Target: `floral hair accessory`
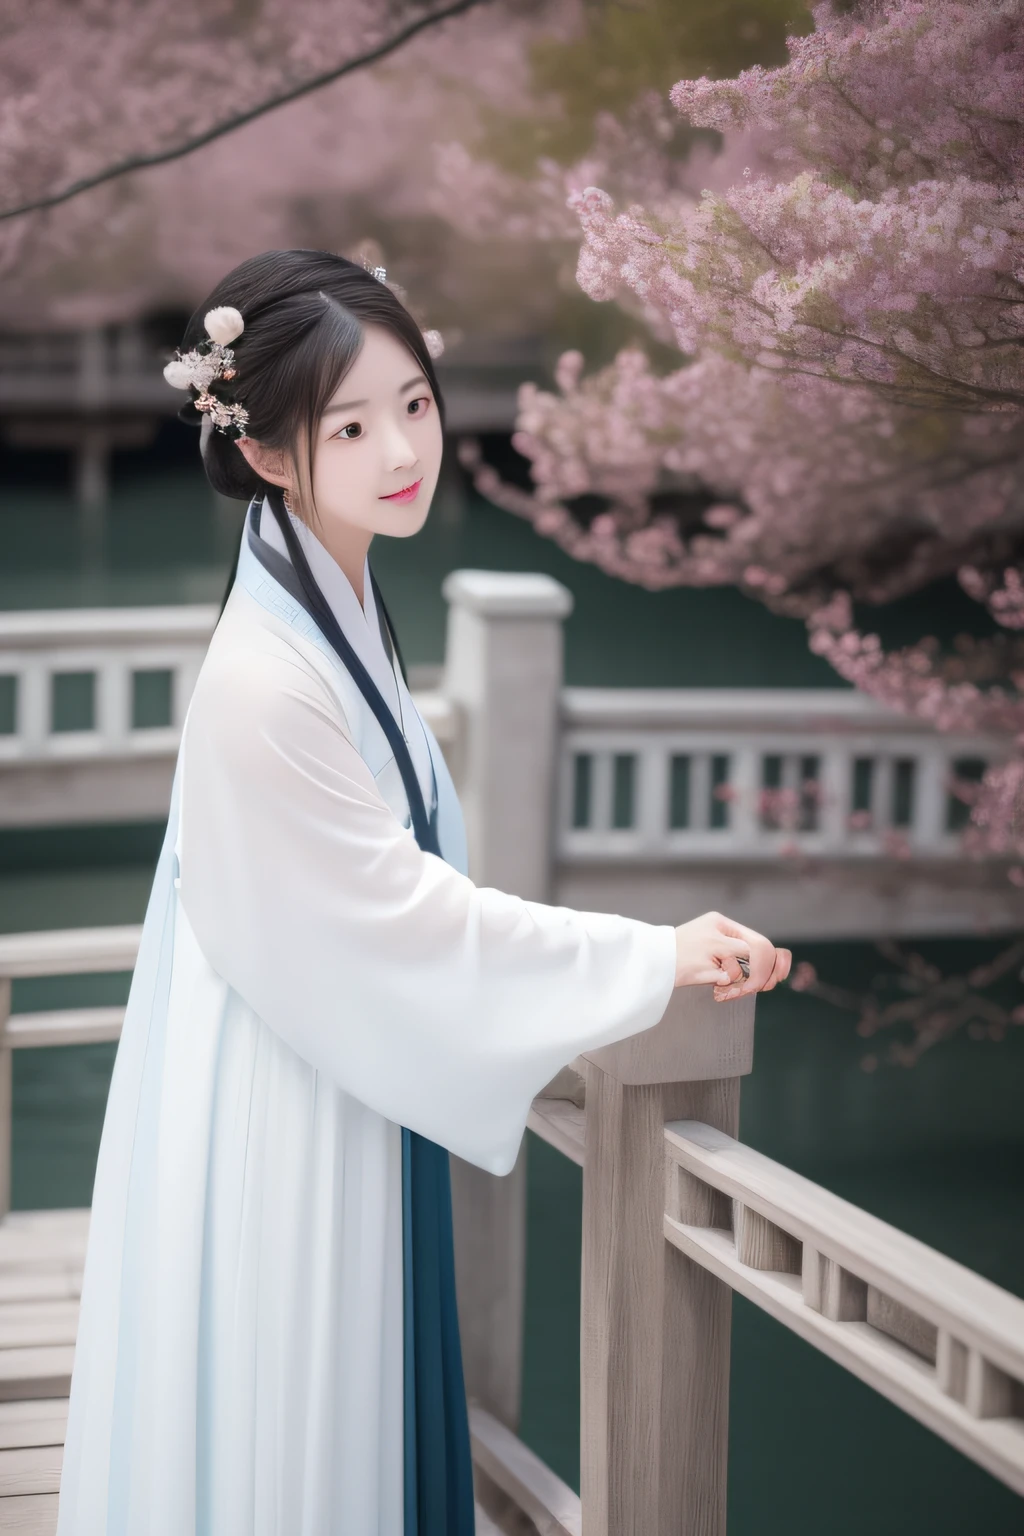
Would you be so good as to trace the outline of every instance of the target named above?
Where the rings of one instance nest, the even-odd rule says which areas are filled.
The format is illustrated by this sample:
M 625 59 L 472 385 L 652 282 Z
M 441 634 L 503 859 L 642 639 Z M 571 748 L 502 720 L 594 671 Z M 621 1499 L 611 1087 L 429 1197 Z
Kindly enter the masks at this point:
M 204 317 L 204 324 L 209 340 L 200 341 L 195 348 L 183 354 L 180 349 L 163 370 L 165 379 L 172 387 L 182 389 L 195 388 L 198 393 L 193 403 L 197 411 L 207 413 L 214 427 L 234 439 L 245 436 L 249 419 L 247 410 L 239 402 L 227 402 L 212 393 L 210 386 L 219 380 L 230 381 L 236 376 L 234 353 L 230 345 L 244 330 L 244 321 L 238 310 L 228 305 L 211 309 Z

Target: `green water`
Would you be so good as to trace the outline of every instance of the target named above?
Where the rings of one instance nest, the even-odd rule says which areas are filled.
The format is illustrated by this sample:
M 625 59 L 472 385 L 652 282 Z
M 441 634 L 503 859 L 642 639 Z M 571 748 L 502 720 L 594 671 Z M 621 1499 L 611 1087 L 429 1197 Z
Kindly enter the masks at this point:
M 427 523 L 414 538 L 376 540 L 371 556 L 409 663 L 437 663 L 443 658 L 446 606 L 440 593 L 443 576 L 456 567 L 547 571 L 571 589 L 576 604 L 566 626 L 566 677 L 571 684 L 618 686 L 835 686 L 835 673 L 807 650 L 803 625 L 776 617 L 731 589 L 645 593 L 571 560 L 526 524 L 467 491 L 457 467 L 448 463 Z M 6 556 L 0 570 L 0 610 L 220 601 L 241 525 L 241 503 L 216 502 L 200 473 L 171 456 L 161 475 L 134 466 L 126 453 L 106 515 L 106 535 L 96 544 L 84 539 L 79 519 L 64 490 L 30 482 L 6 487 L 0 507 L 0 531 Z
M 861 1071 L 862 1046 L 848 1017 L 786 991 L 761 1002 L 755 1070 L 743 1087 L 743 1139 L 1016 1292 L 1024 1295 L 1024 1029 L 999 1046 L 960 1039 L 939 1048 L 912 1071 Z M 1024 1505 L 990 1477 L 741 1299 L 734 1312 L 729 1536 L 1004 1536 L 1024 1532 Z M 444 650 L 443 574 L 457 566 L 548 571 L 571 588 L 576 606 L 566 626 L 566 675 L 573 684 L 618 686 L 836 686 L 835 674 L 807 652 L 803 629 L 730 591 L 643 593 L 571 561 L 521 522 L 472 496 L 449 469 L 425 530 L 413 540 L 378 543 L 372 555 L 410 663 L 438 662 Z M 0 572 L 0 609 L 219 601 L 240 525 L 241 508 L 217 506 L 172 427 L 153 455 L 120 455 L 104 536 L 86 538 L 57 477 L 5 475 L 0 525 L 6 556 Z M 578 1480 L 579 1171 L 530 1135 L 527 1311 L 522 1434 L 574 1486 Z M 152 825 L 0 833 L 0 931 L 141 921 L 162 828 Z M 114 1050 L 109 1045 L 16 1053 L 12 1198 L 17 1209 L 88 1204 Z M 125 1001 L 128 977 L 98 976 L 15 984 L 16 1010 Z M 893 642 L 920 630 L 971 627 L 961 596 L 942 587 L 884 615 Z M 827 974 L 846 983 L 874 966 L 869 946 L 850 944 L 799 948 Z M 947 940 L 937 957 L 953 968 L 970 962 L 978 947 Z
M 449 454 L 427 524 L 410 540 L 377 539 L 371 555 L 409 663 L 438 663 L 443 657 L 446 607 L 440 592 L 444 575 L 458 567 L 540 571 L 553 575 L 573 592 L 574 608 L 564 627 L 566 681 L 579 686 L 845 687 L 826 663 L 808 652 L 803 624 L 780 617 L 730 588 L 645 592 L 571 559 L 522 520 L 489 504 L 471 490 Z M 114 482 L 102 537 L 85 537 L 81 521 L 47 457 L 40 455 L 40 471 L 12 470 L 0 444 L 0 530 L 6 555 L 0 569 L 0 610 L 220 601 L 241 525 L 242 505 L 215 499 L 194 460 L 194 434 L 174 423 L 165 424 L 156 450 L 116 455 Z M 891 644 L 903 644 L 923 631 L 944 635 L 992 628 L 983 610 L 950 581 L 863 618 Z M 37 457 L 20 453 L 14 464 Z

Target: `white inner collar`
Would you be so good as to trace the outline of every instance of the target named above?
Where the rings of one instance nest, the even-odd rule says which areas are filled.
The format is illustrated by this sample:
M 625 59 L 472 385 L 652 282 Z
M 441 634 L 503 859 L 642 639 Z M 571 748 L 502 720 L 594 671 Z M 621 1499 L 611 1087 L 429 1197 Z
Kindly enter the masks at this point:
M 346 638 L 373 680 L 398 722 L 403 725 L 421 784 L 429 796 L 429 749 L 421 728 L 409 732 L 409 719 L 418 713 L 385 647 L 370 577 L 368 556 L 364 565 L 363 581 L 365 609 L 360 603 L 347 577 L 330 553 L 305 523 L 289 512 L 289 520 L 309 563 L 313 575 Z M 258 536 L 290 562 L 285 540 L 272 509 L 265 501 L 261 511 Z
M 379 623 L 370 580 L 368 555 L 364 563 L 363 580 L 363 600 L 361 604 L 347 576 L 327 549 L 304 522 L 289 511 L 289 520 L 316 580 L 350 641 L 354 644 L 354 638 L 345 622 L 345 617 L 357 617 L 364 626 L 379 636 Z M 259 537 L 290 561 L 287 547 L 276 517 L 268 504 L 264 502 L 260 520 Z

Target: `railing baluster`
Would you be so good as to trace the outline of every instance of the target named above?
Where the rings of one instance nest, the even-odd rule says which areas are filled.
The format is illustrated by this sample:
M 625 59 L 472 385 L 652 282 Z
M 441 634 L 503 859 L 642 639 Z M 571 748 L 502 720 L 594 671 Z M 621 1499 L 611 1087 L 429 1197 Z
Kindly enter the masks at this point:
M 98 662 L 96 669 L 96 713 L 95 726 L 102 739 L 102 748 L 106 751 L 123 749 L 131 727 L 131 711 L 132 693 L 131 670 L 127 661 L 108 655 Z
M 50 669 L 43 660 L 32 660 L 21 667 L 18 682 L 17 731 L 24 755 L 33 757 L 43 754 L 48 744 L 51 725 L 50 708 Z
M 998 1418 L 1010 1415 L 1013 1408 L 1014 1392 L 1012 1379 L 986 1359 L 978 1349 L 970 1348 L 967 1354 L 965 1405 L 969 1413 L 980 1419 Z
M 857 1321 L 866 1319 L 867 1303 L 867 1284 L 828 1256 L 821 1256 L 822 1271 L 820 1291 L 822 1315 L 832 1321 Z
M 734 1201 L 733 1226 L 737 1256 L 740 1262 L 763 1271 L 800 1274 L 802 1261 L 801 1244 L 780 1228 L 741 1201 Z
M 966 1346 L 946 1329 L 940 1329 L 938 1334 L 936 1364 L 937 1381 L 941 1391 L 960 1402 L 964 1402 L 966 1395 L 968 1351 Z
M 656 853 L 664 844 L 669 825 L 669 756 L 660 744 L 655 743 L 638 755 L 636 826 L 642 850 L 645 855 Z
M 691 755 L 690 786 L 691 829 L 699 833 L 706 833 L 710 825 L 711 772 L 710 754 L 705 751 L 696 751 Z

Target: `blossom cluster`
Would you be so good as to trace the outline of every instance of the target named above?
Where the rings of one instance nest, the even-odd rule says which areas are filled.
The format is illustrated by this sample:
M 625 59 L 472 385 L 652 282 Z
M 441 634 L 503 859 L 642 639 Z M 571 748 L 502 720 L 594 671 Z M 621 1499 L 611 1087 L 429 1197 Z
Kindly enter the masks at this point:
M 1024 0 L 875 0 L 850 12 L 818 6 L 812 35 L 789 39 L 787 66 L 676 83 L 671 102 L 688 123 L 723 134 L 722 154 L 660 175 L 650 150 L 633 182 L 602 175 L 581 186 L 583 163 L 562 179 L 583 233 L 576 278 L 592 299 L 624 305 L 683 353 L 677 370 L 660 374 L 633 348 L 587 378 L 579 353 L 561 359 L 556 390 L 522 389 L 515 445 L 530 463 L 532 491 L 504 485 L 467 444 L 480 488 L 575 556 L 645 588 L 730 583 L 808 622 L 811 647 L 856 686 L 945 730 L 994 733 L 1003 757 L 970 792 L 972 846 L 1024 857 L 1016 800 L 1024 791 L 1024 658 L 1000 636 L 945 654 L 929 639 L 893 654 L 854 624 L 852 599 L 881 604 L 952 573 L 1009 633 L 1024 629 L 1024 131 Z
M 1013 413 L 943 418 L 905 408 L 897 410 L 868 390 L 806 389 L 710 350 L 685 367 L 659 376 L 639 348 L 627 348 L 605 369 L 586 377 L 579 352 L 564 354 L 557 368 L 558 392 L 522 386 L 513 445 L 528 459 L 533 487 L 528 493 L 487 478 L 486 491 L 575 556 L 644 587 L 733 584 L 787 612 L 806 617 L 837 587 L 878 604 L 956 571 L 969 560 L 987 566 L 1003 546 L 1008 523 L 1024 519 L 1018 467 L 1024 452 L 1024 423 Z M 582 497 L 603 501 L 603 510 L 585 523 L 575 509 Z M 1014 587 L 991 595 L 992 612 L 1006 612 Z M 892 558 L 895 528 L 903 531 L 897 558 Z
M 1024 333 L 1024 131 L 1024 6 L 1020 0 L 885 0 L 872 24 L 819 7 L 813 35 L 789 40 L 790 64 L 774 71 L 755 68 L 730 81 L 681 81 L 672 91 L 673 104 L 695 125 L 755 136 L 763 168 L 722 191 L 705 191 L 697 204 L 666 209 L 633 204 L 618 212 L 607 190 L 590 185 L 572 198 L 584 232 L 577 279 L 590 296 L 604 301 L 630 289 L 666 321 L 684 353 L 709 345 L 794 376 L 868 385 L 896 401 L 965 410 L 1024 404 L 1019 359 Z

